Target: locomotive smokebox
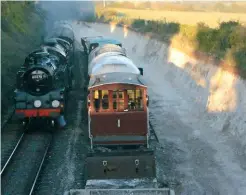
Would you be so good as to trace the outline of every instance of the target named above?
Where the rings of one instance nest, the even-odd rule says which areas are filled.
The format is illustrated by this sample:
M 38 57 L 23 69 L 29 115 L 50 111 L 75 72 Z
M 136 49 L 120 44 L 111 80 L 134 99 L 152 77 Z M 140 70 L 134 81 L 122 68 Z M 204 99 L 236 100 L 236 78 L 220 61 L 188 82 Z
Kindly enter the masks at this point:
M 54 71 L 49 67 L 47 66 L 36 66 L 28 69 L 24 74 L 23 81 L 25 90 L 29 92 L 31 94 L 37 96 L 43 95 L 49 92 L 52 88 Z

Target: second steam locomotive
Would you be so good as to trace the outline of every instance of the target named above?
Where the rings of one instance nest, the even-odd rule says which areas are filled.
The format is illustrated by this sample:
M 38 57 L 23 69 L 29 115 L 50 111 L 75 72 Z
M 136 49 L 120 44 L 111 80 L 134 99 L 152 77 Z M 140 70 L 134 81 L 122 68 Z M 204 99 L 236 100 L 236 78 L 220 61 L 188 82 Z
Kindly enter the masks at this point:
M 67 96 L 69 89 L 71 89 L 73 85 L 73 65 L 74 43 L 74 36 L 73 29 L 68 24 L 60 24 L 54 28 L 54 29 L 39 48 L 31 53 L 27 56 L 23 65 L 17 74 L 17 87 L 15 91 L 15 115 L 22 120 L 24 125 L 34 118 L 42 118 L 49 119 L 52 125 L 56 124 L 59 118 L 63 118 L 65 113 Z

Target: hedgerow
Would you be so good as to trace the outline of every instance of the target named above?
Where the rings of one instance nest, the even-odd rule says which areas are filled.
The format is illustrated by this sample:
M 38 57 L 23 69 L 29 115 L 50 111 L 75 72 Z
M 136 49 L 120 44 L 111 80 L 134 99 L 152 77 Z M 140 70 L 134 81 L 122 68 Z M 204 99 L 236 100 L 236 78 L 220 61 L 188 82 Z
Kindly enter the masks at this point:
M 174 35 L 178 35 L 187 43 L 197 51 L 205 53 L 208 55 L 211 55 L 217 59 L 226 61 L 227 65 L 228 66 L 236 68 L 238 73 L 243 77 L 246 77 L 246 27 L 242 25 L 237 21 L 221 22 L 217 28 L 212 28 L 203 23 L 199 23 L 195 26 L 188 25 L 171 22 L 167 22 L 166 20 L 158 20 L 160 21 L 137 19 L 129 19 L 126 17 L 117 17 L 121 14 L 119 12 L 105 9 L 106 10 L 100 9 L 100 13 L 95 20 L 102 22 L 114 22 L 120 24 L 124 24 L 138 31 L 143 33 L 150 32 L 155 34 L 163 41 L 170 41 Z

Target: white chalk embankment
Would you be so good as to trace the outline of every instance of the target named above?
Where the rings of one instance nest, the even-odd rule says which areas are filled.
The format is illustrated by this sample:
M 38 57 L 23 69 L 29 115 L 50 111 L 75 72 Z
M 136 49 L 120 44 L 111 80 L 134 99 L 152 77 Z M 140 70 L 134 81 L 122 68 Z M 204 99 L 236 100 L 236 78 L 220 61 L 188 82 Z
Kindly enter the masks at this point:
M 126 49 L 129 57 L 139 66 L 144 67 L 144 76 L 149 87 L 150 101 L 151 121 L 159 138 L 162 145 L 162 156 L 158 157 L 160 161 L 159 177 L 166 181 L 178 181 L 182 184 L 176 189 L 182 194 L 227 194 L 240 194 L 242 195 L 246 193 L 246 99 L 246 81 L 243 80 L 211 64 L 205 64 L 198 60 L 193 59 L 179 51 L 163 43 L 123 28 L 102 24 L 89 24 L 90 27 L 80 24 L 73 24 L 78 37 L 102 35 L 120 40 Z

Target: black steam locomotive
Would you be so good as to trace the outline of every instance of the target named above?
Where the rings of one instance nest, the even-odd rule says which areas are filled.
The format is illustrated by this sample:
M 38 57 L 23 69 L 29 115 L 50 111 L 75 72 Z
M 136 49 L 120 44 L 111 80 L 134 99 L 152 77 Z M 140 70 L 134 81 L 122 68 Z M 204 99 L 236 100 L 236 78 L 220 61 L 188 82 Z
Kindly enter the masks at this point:
M 23 65 L 17 74 L 17 87 L 15 91 L 15 115 L 22 120 L 24 125 L 33 118 L 39 118 L 50 119 L 51 124 L 54 125 L 60 118 L 64 118 L 67 96 L 70 89 L 72 89 L 74 82 L 73 78 L 74 42 L 74 34 L 72 29 L 69 25 L 61 24 L 59 26 L 55 27 L 53 32 L 48 36 L 40 47 L 40 48 L 34 51 L 27 56 Z

